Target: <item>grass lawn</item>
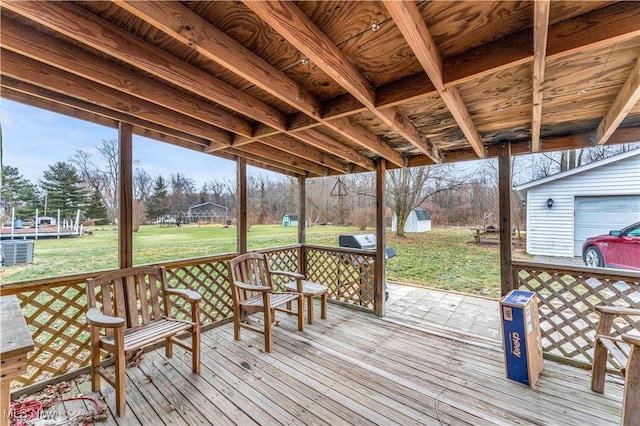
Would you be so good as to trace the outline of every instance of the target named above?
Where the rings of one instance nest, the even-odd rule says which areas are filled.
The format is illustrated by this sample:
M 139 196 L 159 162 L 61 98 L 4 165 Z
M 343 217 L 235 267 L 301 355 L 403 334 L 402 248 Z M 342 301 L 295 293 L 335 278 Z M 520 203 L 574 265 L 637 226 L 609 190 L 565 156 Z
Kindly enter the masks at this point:
M 387 262 L 387 276 L 389 280 L 398 281 L 436 288 L 479 294 L 495 297 L 499 297 L 499 258 L 498 245 L 488 246 L 475 244 L 468 229 L 446 228 L 420 234 L 410 234 L 405 238 L 398 238 L 389 232 L 386 243 L 396 249 L 397 256 Z M 113 268 L 117 266 L 117 227 L 98 227 L 93 229 L 91 234 L 80 238 L 52 240 L 36 240 L 34 251 L 34 263 L 30 265 L 12 266 L 0 271 L 0 282 L 5 283 Z M 134 236 L 134 264 L 140 264 L 234 252 L 236 248 L 236 227 L 225 228 L 221 226 L 187 226 L 168 228 L 161 228 L 156 225 L 142 226 Z M 297 228 L 277 225 L 252 225 L 249 231 L 248 240 L 249 249 L 272 247 L 294 244 L 297 240 Z M 337 246 L 339 234 L 360 232 L 355 228 L 328 226 L 307 227 L 307 243 L 316 245 Z

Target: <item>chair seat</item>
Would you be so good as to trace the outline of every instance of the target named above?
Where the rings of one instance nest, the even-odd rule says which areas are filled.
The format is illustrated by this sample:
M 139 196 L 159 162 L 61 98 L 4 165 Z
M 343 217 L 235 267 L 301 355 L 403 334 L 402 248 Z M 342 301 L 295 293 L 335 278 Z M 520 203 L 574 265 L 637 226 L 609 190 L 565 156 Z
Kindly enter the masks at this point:
M 270 302 L 272 307 L 279 306 L 297 299 L 299 295 L 288 293 L 270 293 Z M 240 303 L 244 308 L 263 308 L 263 299 L 262 295 L 260 295 L 255 297 L 245 300 Z
M 304 296 L 318 296 L 323 294 L 328 291 L 328 287 L 320 284 L 304 280 L 303 281 L 303 292 Z M 295 280 L 284 285 L 285 290 L 292 292 L 297 292 L 297 286 Z
M 138 328 L 126 330 L 124 334 L 124 352 L 128 351 L 149 345 L 181 332 L 189 330 L 193 327 L 193 323 L 169 318 L 161 318 Z M 107 349 L 111 349 L 115 347 L 114 336 L 102 336 L 100 339 L 102 346 Z

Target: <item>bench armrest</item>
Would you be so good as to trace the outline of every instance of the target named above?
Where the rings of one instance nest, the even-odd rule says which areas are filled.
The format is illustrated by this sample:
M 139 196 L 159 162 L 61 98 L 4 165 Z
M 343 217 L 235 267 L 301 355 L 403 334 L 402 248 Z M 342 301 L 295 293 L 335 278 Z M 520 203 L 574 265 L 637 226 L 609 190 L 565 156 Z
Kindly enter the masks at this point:
M 629 308 L 627 307 L 603 306 L 600 305 L 595 307 L 596 311 L 607 314 L 622 315 L 636 315 L 640 316 L 640 309 Z
M 240 281 L 235 281 L 234 280 L 233 285 L 243 290 L 249 291 L 260 292 L 269 292 L 272 290 L 271 287 L 267 286 L 258 286 L 246 284 Z
M 186 299 L 190 302 L 200 302 L 201 298 L 200 294 L 194 291 L 186 289 L 167 289 L 166 292 L 169 295 L 175 295 Z
M 627 334 L 623 334 L 622 336 L 622 340 L 631 345 L 636 345 L 634 346 L 640 347 L 640 336 L 636 335 Z
M 296 272 L 278 271 L 274 271 L 270 270 L 269 272 L 272 274 L 277 275 L 281 275 L 290 277 L 294 279 L 299 279 L 304 280 L 305 276 L 301 274 Z
M 104 315 L 98 309 L 94 307 L 89 309 L 86 314 L 86 318 L 88 323 L 93 326 L 103 327 L 108 328 L 119 328 L 125 326 L 125 321 L 123 318 Z

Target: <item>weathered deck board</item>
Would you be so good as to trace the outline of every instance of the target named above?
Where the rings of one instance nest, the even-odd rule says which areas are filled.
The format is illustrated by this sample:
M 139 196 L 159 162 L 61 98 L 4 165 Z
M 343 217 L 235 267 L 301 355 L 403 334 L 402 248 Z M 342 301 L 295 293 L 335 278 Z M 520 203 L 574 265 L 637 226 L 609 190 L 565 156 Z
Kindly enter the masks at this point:
M 537 385 L 532 389 L 505 378 L 500 345 L 465 341 L 459 337 L 451 339 L 376 318 L 372 315 L 331 305 L 327 320 L 320 320 L 298 333 L 293 317 L 279 316 L 280 325 L 274 328 L 274 352 L 262 352 L 263 342 L 257 334 L 244 331 L 240 342 L 234 341 L 231 323 L 203 333 L 202 375 L 192 374 L 190 355 L 177 347 L 171 359 L 166 358 L 162 349 L 145 355 L 139 366 L 127 369 L 128 406 L 126 416 L 114 420 L 119 424 L 322 424 L 454 424 L 542 424 L 585 425 L 617 424 L 620 420 L 622 386 L 608 383 L 604 396 L 590 392 L 589 372 L 547 361 Z M 104 384 L 103 391 L 113 413 L 114 399 Z

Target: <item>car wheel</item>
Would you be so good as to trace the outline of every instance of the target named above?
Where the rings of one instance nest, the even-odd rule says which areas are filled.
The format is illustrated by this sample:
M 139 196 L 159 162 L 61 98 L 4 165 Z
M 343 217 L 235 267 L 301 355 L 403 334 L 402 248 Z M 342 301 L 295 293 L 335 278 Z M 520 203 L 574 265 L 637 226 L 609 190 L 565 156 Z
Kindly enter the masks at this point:
M 601 253 L 599 249 L 593 246 L 589 246 L 586 250 L 583 257 L 584 262 L 587 266 L 592 267 L 603 267 L 604 265 L 603 258 Z

